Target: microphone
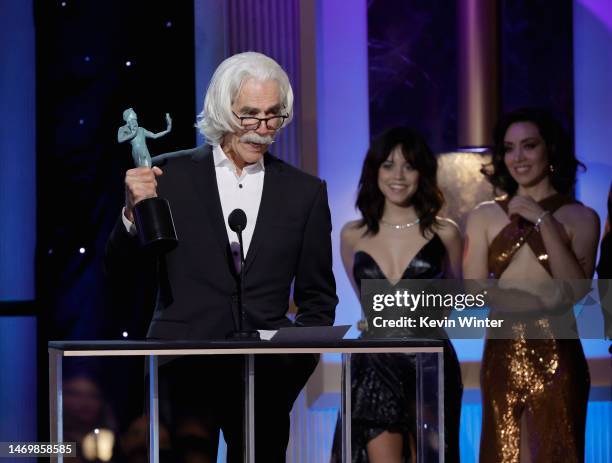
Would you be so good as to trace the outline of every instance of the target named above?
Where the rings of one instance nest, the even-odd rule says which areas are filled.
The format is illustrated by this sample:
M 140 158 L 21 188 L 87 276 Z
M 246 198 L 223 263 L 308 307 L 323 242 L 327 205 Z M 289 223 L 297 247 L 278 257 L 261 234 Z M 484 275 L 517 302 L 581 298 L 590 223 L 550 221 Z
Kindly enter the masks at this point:
M 238 235 L 240 251 L 241 267 L 241 278 L 242 276 L 242 270 L 244 266 L 245 261 L 243 249 L 243 244 L 242 231 L 246 228 L 247 220 L 246 214 L 243 210 L 238 208 L 233 210 L 228 217 L 228 224 L 231 230 L 235 232 Z
M 254 330 L 243 330 L 243 321 L 246 317 L 244 307 L 244 291 L 245 265 L 244 250 L 242 232 L 246 228 L 247 220 L 246 214 L 243 210 L 238 208 L 232 211 L 228 218 L 228 224 L 231 230 L 235 232 L 238 235 L 240 251 L 240 258 L 241 262 L 240 271 L 239 311 L 237 330 L 230 334 L 227 338 L 241 340 L 249 340 L 260 339 L 259 332 Z
M 234 209 L 230 214 L 228 218 L 228 224 L 231 230 L 235 232 L 239 235 L 239 238 L 241 238 L 241 233 L 246 227 L 247 222 L 247 218 L 245 212 L 241 209 Z

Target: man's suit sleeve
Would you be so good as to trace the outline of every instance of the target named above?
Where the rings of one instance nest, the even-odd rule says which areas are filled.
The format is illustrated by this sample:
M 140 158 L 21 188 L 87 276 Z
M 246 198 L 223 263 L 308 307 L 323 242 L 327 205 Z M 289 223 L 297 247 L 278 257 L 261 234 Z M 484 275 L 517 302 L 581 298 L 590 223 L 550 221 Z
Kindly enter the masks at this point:
M 326 184 L 322 181 L 311 208 L 305 229 L 302 247 L 299 258 L 294 287 L 294 300 L 298 309 L 296 320 L 296 326 L 311 326 L 332 325 L 335 317 L 335 310 L 338 300 L 336 293 L 336 285 L 332 269 L 331 218 L 327 196 Z
M 111 287 L 119 291 L 140 292 L 144 291 L 148 300 L 152 299 L 156 289 L 156 261 L 154 256 L 144 253 L 140 248 L 137 237 L 127 232 L 121 216 L 119 217 L 107 241 L 104 256 L 104 270 Z

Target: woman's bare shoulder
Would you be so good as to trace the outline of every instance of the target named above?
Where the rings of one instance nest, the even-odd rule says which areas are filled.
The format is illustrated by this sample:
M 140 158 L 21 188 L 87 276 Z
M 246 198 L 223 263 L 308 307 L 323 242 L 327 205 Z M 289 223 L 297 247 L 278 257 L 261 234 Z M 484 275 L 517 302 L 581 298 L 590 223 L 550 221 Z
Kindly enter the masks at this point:
M 358 239 L 362 237 L 366 227 L 363 225 L 361 220 L 354 220 L 346 223 L 342 228 L 341 233 L 341 237 L 342 241 L 350 244 L 355 243 Z
M 599 216 L 595 210 L 587 206 L 580 203 L 572 203 L 561 207 L 555 214 L 555 217 L 567 226 L 571 230 L 574 232 L 584 233 L 588 230 L 596 230 L 599 234 L 600 220 Z
M 496 200 L 490 200 L 482 202 L 477 205 L 469 212 L 468 217 L 468 222 L 480 224 L 503 217 L 505 213 Z
M 437 223 L 435 227 L 435 230 L 442 239 L 450 240 L 454 239 L 461 238 L 461 233 L 459 227 L 456 222 L 451 219 L 442 217 L 436 217 Z
M 599 216 L 595 210 L 581 203 L 572 203 L 562 206 L 558 211 L 559 215 L 566 217 L 570 221 L 578 223 L 586 221 L 594 222 L 595 221 L 599 221 Z
M 471 211 L 475 213 L 481 215 L 496 213 L 501 210 L 500 206 L 497 200 L 489 200 L 480 203 Z

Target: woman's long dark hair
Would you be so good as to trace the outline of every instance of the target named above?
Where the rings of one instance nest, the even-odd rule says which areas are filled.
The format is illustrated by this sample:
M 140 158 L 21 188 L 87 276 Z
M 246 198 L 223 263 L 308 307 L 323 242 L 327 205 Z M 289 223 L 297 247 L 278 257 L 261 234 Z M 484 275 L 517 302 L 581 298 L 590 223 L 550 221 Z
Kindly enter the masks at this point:
M 415 130 L 405 127 L 397 127 L 389 130 L 373 141 L 364 161 L 359 184 L 356 205 L 362 215 L 360 225 L 367 227 L 366 233 L 376 235 L 379 230 L 379 222 L 384 212 L 385 198 L 378 186 L 378 176 L 380 167 L 387 159 L 392 151 L 399 146 L 405 159 L 419 174 L 418 187 L 410 202 L 414 207 L 420 220 L 419 227 L 423 235 L 437 223 L 436 216 L 445 201 L 437 183 L 437 161 L 423 137 Z
M 513 179 L 504 162 L 505 151 L 504 140 L 506 132 L 511 125 L 518 122 L 529 122 L 535 125 L 544 141 L 551 169 L 549 176 L 553 188 L 560 193 L 573 196 L 575 182 L 578 168 L 585 170 L 584 164 L 577 160 L 573 147 L 573 139 L 565 129 L 549 111 L 536 108 L 523 108 L 507 113 L 502 116 L 494 130 L 494 142 L 492 163 L 483 167 L 482 171 L 486 178 L 495 188 L 511 196 L 515 194 L 518 188 L 517 182 Z

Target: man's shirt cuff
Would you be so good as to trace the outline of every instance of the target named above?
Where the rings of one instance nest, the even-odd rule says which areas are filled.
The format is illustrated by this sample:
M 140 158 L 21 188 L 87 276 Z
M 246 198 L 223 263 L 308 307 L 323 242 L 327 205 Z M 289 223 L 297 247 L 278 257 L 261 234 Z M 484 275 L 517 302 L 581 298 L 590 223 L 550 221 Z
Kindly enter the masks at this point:
M 125 215 L 125 207 L 123 207 L 121 213 L 121 218 L 124 226 L 127 232 L 130 236 L 135 236 L 137 232 L 135 224 L 130 221 Z

